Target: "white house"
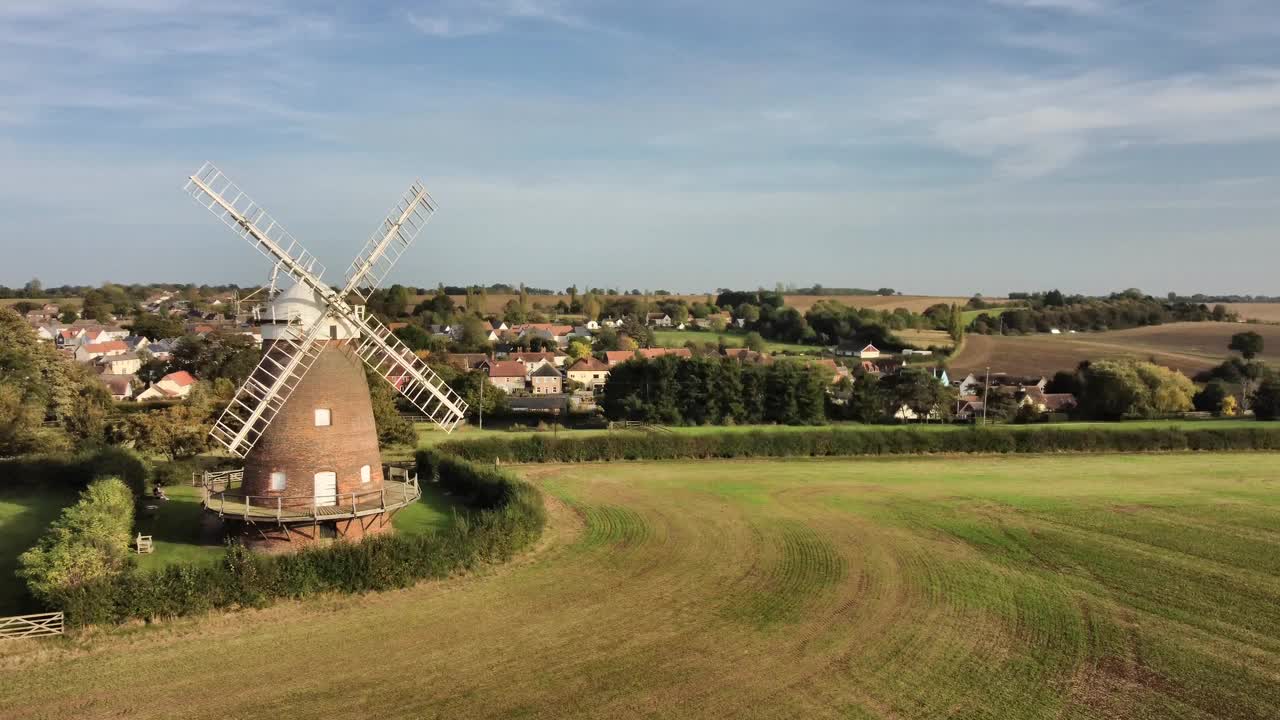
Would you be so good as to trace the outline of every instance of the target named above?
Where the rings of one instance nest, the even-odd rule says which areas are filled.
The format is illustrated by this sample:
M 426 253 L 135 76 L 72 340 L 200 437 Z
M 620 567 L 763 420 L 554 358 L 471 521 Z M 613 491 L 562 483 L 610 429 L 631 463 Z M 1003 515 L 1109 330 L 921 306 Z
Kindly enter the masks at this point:
M 187 397 L 196 381 L 194 377 L 186 371 L 179 371 L 167 374 L 160 380 L 138 394 L 136 398 L 138 401 L 180 399 Z
M 99 357 L 95 362 L 96 366 L 105 374 L 118 375 L 132 375 L 138 372 L 142 366 L 142 358 L 136 353 L 131 352 L 122 354 Z
M 881 357 L 881 352 L 874 345 L 869 343 L 859 351 L 858 356 L 861 359 L 873 359 Z

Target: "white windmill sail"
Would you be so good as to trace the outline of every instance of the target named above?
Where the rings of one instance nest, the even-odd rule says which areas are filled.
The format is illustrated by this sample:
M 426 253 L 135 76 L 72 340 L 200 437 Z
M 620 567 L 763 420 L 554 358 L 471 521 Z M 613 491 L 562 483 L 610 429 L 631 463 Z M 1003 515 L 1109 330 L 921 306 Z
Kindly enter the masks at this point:
M 356 346 L 359 357 L 424 414 L 449 433 L 464 418 L 467 404 L 383 325 L 347 303 L 344 295 L 366 286 L 365 280 L 380 282 L 435 210 L 420 181 L 415 183 L 354 261 L 344 292 L 340 294 L 320 281 L 324 267 L 291 235 L 214 166 L 207 163 L 187 182 L 186 191 L 298 282 L 312 289 L 324 302 L 327 313 L 346 320 L 361 333 Z M 318 340 L 325 316 L 311 326 L 283 333 L 279 352 L 267 352 L 255 372 L 240 388 L 211 433 L 234 453 L 243 457 L 252 448 L 325 345 Z

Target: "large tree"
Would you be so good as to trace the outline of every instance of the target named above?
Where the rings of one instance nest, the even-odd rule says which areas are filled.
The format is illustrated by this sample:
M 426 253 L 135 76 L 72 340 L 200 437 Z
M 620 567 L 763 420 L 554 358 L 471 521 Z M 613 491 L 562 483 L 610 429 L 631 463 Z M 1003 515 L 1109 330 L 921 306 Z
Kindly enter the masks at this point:
M 1232 335 L 1228 348 L 1231 350 L 1239 352 L 1244 359 L 1251 360 L 1263 352 L 1264 346 L 1264 341 L 1263 336 L 1254 331 L 1247 331 Z

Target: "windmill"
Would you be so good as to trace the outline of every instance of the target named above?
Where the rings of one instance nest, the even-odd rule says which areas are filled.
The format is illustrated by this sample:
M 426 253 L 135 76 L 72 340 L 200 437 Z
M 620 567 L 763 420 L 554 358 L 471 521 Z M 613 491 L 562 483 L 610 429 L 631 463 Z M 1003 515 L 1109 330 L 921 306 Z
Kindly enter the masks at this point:
M 273 263 L 276 272 L 294 281 L 259 314 L 264 344 L 262 360 L 238 390 L 211 430 L 211 436 L 246 463 L 242 471 L 207 479 L 205 507 L 267 541 L 355 537 L 389 528 L 389 514 L 418 497 L 417 479 L 401 472 L 401 481 L 383 477 L 364 364 L 425 416 L 448 433 L 463 420 L 468 405 L 382 323 L 365 311 L 364 305 L 429 219 L 437 207 L 419 180 L 414 182 L 381 223 L 351 263 L 340 290 L 323 283 L 324 266 L 288 232 L 213 165 L 206 163 L 187 183 L 184 190 Z

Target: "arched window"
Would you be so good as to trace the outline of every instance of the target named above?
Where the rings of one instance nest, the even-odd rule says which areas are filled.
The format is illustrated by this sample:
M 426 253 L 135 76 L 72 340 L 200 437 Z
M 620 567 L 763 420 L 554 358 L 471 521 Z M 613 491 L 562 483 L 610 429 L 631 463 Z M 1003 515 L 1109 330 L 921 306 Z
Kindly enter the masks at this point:
M 270 474 L 270 489 L 273 491 L 283 491 L 286 487 L 286 472 L 277 471 Z
M 360 477 L 361 483 L 369 483 L 371 480 L 371 470 L 370 465 L 366 464 L 361 467 L 360 472 Z

